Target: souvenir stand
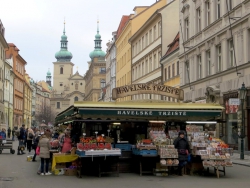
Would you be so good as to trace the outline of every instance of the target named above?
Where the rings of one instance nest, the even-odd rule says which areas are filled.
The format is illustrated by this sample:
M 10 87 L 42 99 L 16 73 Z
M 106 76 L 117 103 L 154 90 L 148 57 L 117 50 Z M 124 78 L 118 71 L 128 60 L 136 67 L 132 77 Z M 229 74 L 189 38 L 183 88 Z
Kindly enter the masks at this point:
M 153 173 L 154 175 L 161 176 L 169 175 L 173 167 L 178 166 L 178 155 L 176 150 L 173 145 L 173 141 L 178 135 L 178 130 L 172 129 L 167 124 L 172 122 L 182 125 L 186 125 L 186 121 L 191 119 L 196 121 L 220 118 L 223 107 L 215 104 L 195 104 L 173 103 L 162 101 L 156 101 L 150 100 L 141 102 L 108 102 L 75 102 L 74 106 L 69 107 L 68 109 L 57 115 L 56 119 L 57 125 L 64 125 L 71 124 L 72 130 L 71 136 L 76 144 L 76 154 L 79 158 L 77 169 L 79 178 L 83 175 L 98 175 L 99 177 L 103 174 L 112 173 L 117 175 L 121 172 L 137 172 L 141 175 L 145 173 Z
M 189 142 L 192 150 L 193 161 L 192 165 L 196 165 L 196 170 L 198 165 L 201 170 L 203 167 L 207 169 L 207 173 L 209 170 L 209 168 L 213 168 L 214 172 L 217 176 L 219 179 L 220 173 L 218 172 L 223 172 L 224 176 L 226 173 L 225 168 L 228 167 L 233 167 L 232 162 L 229 157 L 233 155 L 233 148 L 231 148 L 221 140 L 217 138 L 216 137 L 216 132 L 214 127 L 216 127 L 211 124 L 209 124 L 199 125 L 190 124 L 186 126 L 187 136 Z

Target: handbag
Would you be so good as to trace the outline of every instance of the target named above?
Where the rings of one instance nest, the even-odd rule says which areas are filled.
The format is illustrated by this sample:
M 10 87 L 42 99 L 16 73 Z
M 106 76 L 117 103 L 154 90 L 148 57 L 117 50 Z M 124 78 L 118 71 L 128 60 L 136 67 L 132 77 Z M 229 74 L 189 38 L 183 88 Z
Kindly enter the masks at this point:
M 40 148 L 39 145 L 36 149 L 36 155 L 40 155 Z

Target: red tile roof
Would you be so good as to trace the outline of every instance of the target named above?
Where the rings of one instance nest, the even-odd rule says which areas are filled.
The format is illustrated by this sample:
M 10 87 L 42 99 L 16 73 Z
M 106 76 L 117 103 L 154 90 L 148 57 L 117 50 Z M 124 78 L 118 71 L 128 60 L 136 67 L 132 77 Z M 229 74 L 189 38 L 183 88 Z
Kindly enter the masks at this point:
M 175 38 L 172 43 L 171 42 L 168 46 L 169 48 L 164 56 L 166 56 L 170 54 L 172 52 L 179 48 L 179 32 L 178 32 Z
M 118 28 L 117 31 L 117 39 L 121 33 L 126 25 L 130 17 L 131 16 L 125 15 L 123 15 Z
M 15 44 L 11 43 L 8 43 L 9 47 L 16 47 Z

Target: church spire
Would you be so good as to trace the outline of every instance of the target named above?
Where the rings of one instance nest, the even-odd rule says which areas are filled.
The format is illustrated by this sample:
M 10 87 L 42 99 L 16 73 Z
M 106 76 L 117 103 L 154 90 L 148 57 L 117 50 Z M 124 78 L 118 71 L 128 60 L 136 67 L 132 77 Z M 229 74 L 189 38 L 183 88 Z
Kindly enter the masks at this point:
M 65 35 L 65 18 L 64 21 L 64 26 L 63 35 Z
M 67 47 L 68 39 L 67 41 L 67 36 L 64 34 L 66 33 L 65 30 L 65 21 L 64 19 L 64 24 L 63 35 L 61 37 L 61 47 L 60 51 L 55 54 L 55 56 L 58 62 L 59 61 L 63 62 L 67 61 L 71 61 L 72 57 L 73 57 L 71 53 L 71 52 L 68 51 Z
M 91 55 L 89 55 L 91 59 L 96 58 L 96 57 L 99 58 L 105 58 L 106 53 L 102 51 L 102 49 L 101 42 L 102 44 L 101 35 L 99 33 L 99 20 L 97 20 L 97 34 L 95 36 L 95 41 L 94 39 L 95 44 L 94 51 L 89 54 Z

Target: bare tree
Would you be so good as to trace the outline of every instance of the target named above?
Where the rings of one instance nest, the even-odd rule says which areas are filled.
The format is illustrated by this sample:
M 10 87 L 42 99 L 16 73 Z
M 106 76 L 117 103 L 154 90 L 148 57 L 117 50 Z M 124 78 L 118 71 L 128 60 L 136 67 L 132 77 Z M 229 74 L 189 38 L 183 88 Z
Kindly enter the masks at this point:
M 55 114 L 54 110 L 51 110 L 53 109 L 49 106 L 43 106 L 40 112 L 36 112 L 35 116 L 36 120 L 37 121 L 41 123 L 44 122 L 47 124 L 50 122 L 50 123 L 54 124 L 56 115 Z

